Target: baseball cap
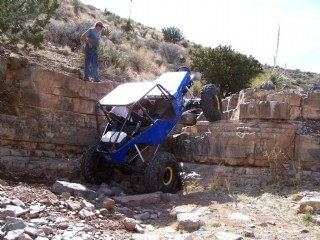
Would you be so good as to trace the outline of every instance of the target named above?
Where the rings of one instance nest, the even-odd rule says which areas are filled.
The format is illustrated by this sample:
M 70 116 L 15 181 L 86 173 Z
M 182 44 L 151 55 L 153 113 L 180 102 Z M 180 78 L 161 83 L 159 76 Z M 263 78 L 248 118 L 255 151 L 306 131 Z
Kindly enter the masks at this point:
M 95 26 L 99 25 L 103 27 L 101 28 L 104 28 L 104 26 L 102 22 L 100 21 L 99 21 L 95 23 Z

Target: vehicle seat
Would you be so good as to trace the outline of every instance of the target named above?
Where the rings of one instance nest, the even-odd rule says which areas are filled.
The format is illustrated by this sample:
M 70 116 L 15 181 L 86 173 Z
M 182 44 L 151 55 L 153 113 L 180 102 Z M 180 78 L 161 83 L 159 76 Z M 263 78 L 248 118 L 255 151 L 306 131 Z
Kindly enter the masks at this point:
M 118 122 L 122 124 L 125 122 L 125 118 L 116 114 L 113 112 L 109 112 L 109 115 L 111 119 Z
M 143 116 L 140 114 L 136 112 L 132 111 L 131 116 L 133 121 L 137 123 L 140 121 L 141 122 L 141 126 L 143 127 L 151 125 L 153 123 L 152 120 L 147 117 Z
M 116 149 L 120 148 L 129 141 L 129 136 L 124 132 L 112 131 L 108 131 L 102 136 L 101 141 L 103 146 L 109 148 L 111 148 L 114 143 L 116 143 L 115 148 Z

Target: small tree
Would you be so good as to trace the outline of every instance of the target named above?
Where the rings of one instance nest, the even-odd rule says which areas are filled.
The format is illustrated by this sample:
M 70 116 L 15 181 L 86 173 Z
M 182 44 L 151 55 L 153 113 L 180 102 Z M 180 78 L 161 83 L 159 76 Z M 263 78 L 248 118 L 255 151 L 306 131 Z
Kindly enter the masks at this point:
M 164 36 L 164 41 L 174 43 L 176 43 L 184 39 L 184 37 L 182 33 L 179 28 L 173 27 L 170 27 L 166 28 L 162 28 L 162 32 Z
M 250 87 L 251 79 L 264 71 L 260 63 L 250 55 L 249 57 L 243 54 L 236 52 L 229 47 L 220 45 L 214 49 L 208 48 L 200 48 L 194 51 L 193 55 L 191 57 L 191 63 L 190 65 L 192 70 L 202 73 L 202 78 L 208 83 L 212 83 L 219 87 L 222 95 L 225 97 L 238 92 L 242 89 Z
M 43 31 L 45 27 L 49 22 L 59 5 L 57 0 L 1 0 L 0 5 L 0 38 L 7 41 L 8 45 L 15 46 L 21 41 L 24 43 L 24 48 L 28 50 L 30 44 L 35 48 L 41 48 L 44 37 L 43 36 Z

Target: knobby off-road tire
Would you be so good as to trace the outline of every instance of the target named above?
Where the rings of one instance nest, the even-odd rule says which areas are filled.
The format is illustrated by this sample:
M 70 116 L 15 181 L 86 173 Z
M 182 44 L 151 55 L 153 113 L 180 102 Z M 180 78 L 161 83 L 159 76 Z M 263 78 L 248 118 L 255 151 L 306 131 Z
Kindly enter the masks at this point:
M 181 66 L 175 71 L 177 72 L 181 71 L 185 71 L 190 72 L 190 71 L 189 67 L 185 66 Z
M 112 175 L 114 168 L 107 166 L 97 151 L 97 149 L 98 143 L 93 143 L 95 144 L 90 145 L 86 151 L 81 158 L 81 171 L 85 179 L 90 183 L 96 184 L 100 184 L 103 182 Z
M 221 119 L 222 111 L 221 95 L 217 87 L 213 84 L 209 84 L 202 87 L 200 95 L 201 95 L 200 105 L 202 109 L 203 113 L 205 117 L 208 121 L 216 121 Z
M 157 152 L 148 160 L 144 175 L 144 181 L 145 187 L 147 192 L 152 192 L 161 191 L 164 193 L 173 193 L 178 182 L 179 178 L 179 165 L 176 159 L 173 154 L 166 152 Z

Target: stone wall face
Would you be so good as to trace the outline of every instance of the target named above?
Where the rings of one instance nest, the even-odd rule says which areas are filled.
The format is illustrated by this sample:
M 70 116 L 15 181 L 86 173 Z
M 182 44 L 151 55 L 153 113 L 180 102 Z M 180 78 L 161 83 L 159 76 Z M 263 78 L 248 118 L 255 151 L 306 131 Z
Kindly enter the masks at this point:
M 195 125 L 184 127 L 176 126 L 181 131 L 180 135 L 175 135 L 174 140 L 167 141 L 166 149 L 172 151 L 181 162 L 212 164 L 228 166 L 252 166 L 262 168 L 271 168 L 275 167 L 291 171 L 292 175 L 297 175 L 297 171 L 308 177 L 320 170 L 320 92 L 306 92 L 295 90 L 287 90 L 279 91 L 259 89 L 246 89 L 223 100 L 223 112 L 222 120 L 210 123 L 206 121 L 193 122 Z M 319 176 L 316 174 L 312 176 L 319 180 Z M 177 134 L 177 130 L 172 131 Z
M 224 112 L 224 116 L 223 119 L 240 120 L 258 119 L 265 120 L 299 120 L 303 119 L 320 120 L 320 92 L 300 92 L 297 90 L 284 90 L 277 92 L 273 90 L 255 89 L 246 89 L 240 91 L 237 104 L 234 108 L 234 103 L 231 105 L 228 104 L 235 100 L 235 96 L 228 97 L 224 109 L 229 111 Z
M 35 66 L 19 67 L 24 62 L 11 57 L 9 65 L 7 59 L 0 57 L 0 171 L 11 175 L 42 176 L 47 175 L 72 179 L 80 178 L 79 159 L 89 145 L 97 140 L 96 122 L 94 112 L 94 104 L 119 84 L 112 82 L 104 82 L 98 83 L 86 82 L 62 74 L 40 69 Z M 161 145 L 159 149 L 174 153 L 179 161 L 187 163 L 191 166 L 196 163 L 219 166 L 211 168 L 218 172 L 224 171 L 221 177 L 244 174 L 243 183 L 256 182 L 261 170 L 252 172 L 248 166 L 268 168 L 276 163 L 284 165 L 293 164 L 305 170 L 306 173 L 319 171 L 320 141 L 320 133 L 305 132 L 306 127 L 302 122 L 311 120 L 311 125 L 320 121 L 320 93 L 313 92 L 307 93 L 300 93 L 290 90 L 278 92 L 273 90 L 251 89 L 246 89 L 223 100 L 224 114 L 222 120 L 215 122 L 200 121 L 196 122 L 196 116 L 183 116 L 185 124 L 178 123 Z M 206 167 L 196 166 L 204 171 Z M 232 180 L 237 181 L 238 176 Z
M 320 167 L 320 136 L 318 135 L 312 136 L 314 135 L 298 135 L 296 136 L 295 145 L 295 157 L 300 163 L 303 169 L 305 169 L 311 171 L 319 171 Z
M 41 167 L 44 173 L 50 169 L 51 173 L 64 176 L 68 171 L 72 175 L 74 165 L 78 165 L 77 160 L 83 153 L 89 144 L 95 142 L 97 138 L 96 121 L 94 113 L 95 103 L 118 85 L 112 82 L 106 82 L 98 83 L 86 82 L 62 74 L 36 68 L 36 66 L 32 66 L 15 70 L 4 67 L 6 60 L 0 57 L 0 74 L 0 94 L 1 98 L 0 107 L 0 123 L 1 145 L 0 143 L 1 157 L 0 168 L 5 169 L 11 172 L 18 172 L 23 170 L 27 172 L 32 171 L 32 162 L 41 161 Z M 61 171 L 66 163 L 65 172 Z
M 266 167 L 270 166 L 270 162 L 272 157 L 272 151 L 278 147 L 285 154 L 277 156 L 279 161 L 284 161 L 287 159 L 293 159 L 295 154 L 295 141 L 296 131 L 298 127 L 292 124 L 279 122 L 271 123 L 260 121 L 237 122 L 233 121 L 220 121 L 215 123 L 202 122 L 198 122 L 196 126 L 184 128 L 183 132 L 176 139 L 176 143 L 175 154 L 181 161 L 222 164 L 234 166 L 243 166 Z
M 308 93 L 308 95 L 303 97 L 302 100 L 302 114 L 301 114 L 303 119 L 308 119 L 319 120 L 320 118 L 320 92 L 310 92 L 312 93 Z

